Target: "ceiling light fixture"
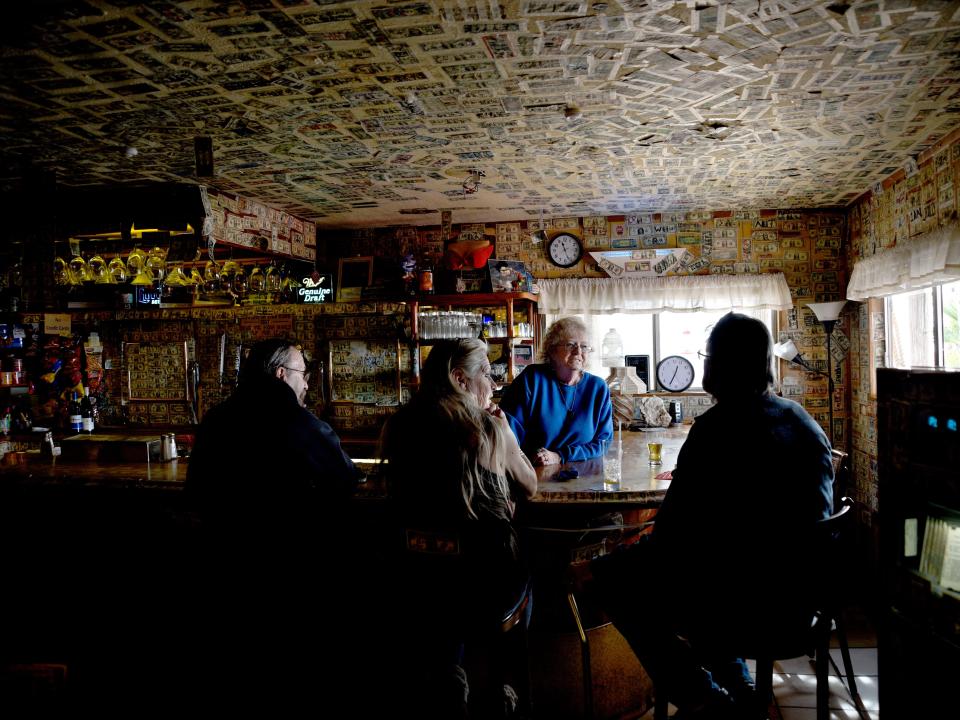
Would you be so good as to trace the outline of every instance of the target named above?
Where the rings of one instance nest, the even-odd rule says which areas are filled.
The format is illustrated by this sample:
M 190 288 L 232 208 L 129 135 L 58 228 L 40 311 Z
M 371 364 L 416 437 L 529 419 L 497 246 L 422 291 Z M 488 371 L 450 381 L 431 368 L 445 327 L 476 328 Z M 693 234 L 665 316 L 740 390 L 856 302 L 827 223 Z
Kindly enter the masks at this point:
M 543 223 L 543 210 L 541 206 L 539 213 L 540 217 L 539 224 L 539 229 L 529 233 L 531 244 L 536 245 L 543 243 L 547 240 L 546 232 Z
M 474 194 L 479 190 L 482 180 L 485 176 L 485 172 L 483 170 L 471 169 L 467 178 L 463 181 L 462 186 L 464 194 Z

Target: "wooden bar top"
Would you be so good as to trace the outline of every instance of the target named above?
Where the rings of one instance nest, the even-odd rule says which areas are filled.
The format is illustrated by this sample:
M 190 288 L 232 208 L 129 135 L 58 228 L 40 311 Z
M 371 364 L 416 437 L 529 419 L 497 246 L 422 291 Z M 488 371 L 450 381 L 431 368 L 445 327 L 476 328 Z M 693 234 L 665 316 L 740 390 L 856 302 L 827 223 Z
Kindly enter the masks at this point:
M 150 488 L 178 491 L 182 489 L 186 476 L 187 462 L 183 460 L 164 462 L 137 463 L 103 462 L 84 460 L 65 460 L 61 457 L 44 457 L 37 451 L 8 453 L 0 466 L 0 481 L 26 481 L 37 484 L 84 486 L 98 486 Z
M 538 494 L 532 499 L 532 503 L 639 503 L 659 505 L 671 481 L 656 479 L 656 475 L 674 469 L 680 448 L 686 440 L 690 425 L 636 431 L 622 431 L 622 469 L 620 485 L 605 484 L 603 474 L 603 458 L 537 468 L 538 482 Z M 647 445 L 652 442 L 662 443 L 661 465 L 650 465 Z M 563 478 L 563 471 L 574 469 L 578 472 L 578 477 L 567 479 Z
M 537 468 L 539 489 L 531 502 L 535 504 L 557 504 L 624 503 L 658 505 L 671 481 L 656 479 L 656 475 L 674 468 L 679 450 L 686 439 L 690 426 L 685 426 L 637 431 L 622 431 L 622 474 L 619 486 L 604 483 L 602 458 Z M 189 459 L 181 459 L 169 462 L 132 463 L 67 460 L 62 457 L 44 457 L 37 451 L 8 453 L 0 464 L 0 482 L 36 485 L 154 489 L 174 492 L 181 491 L 184 485 Z M 358 499 L 376 499 L 384 497 L 384 489 L 376 476 L 376 465 L 370 459 L 358 462 L 361 469 L 370 472 L 369 480 L 357 489 Z M 662 465 L 650 465 L 647 445 L 651 442 L 662 442 Z M 575 468 L 579 476 L 567 479 L 561 473 Z

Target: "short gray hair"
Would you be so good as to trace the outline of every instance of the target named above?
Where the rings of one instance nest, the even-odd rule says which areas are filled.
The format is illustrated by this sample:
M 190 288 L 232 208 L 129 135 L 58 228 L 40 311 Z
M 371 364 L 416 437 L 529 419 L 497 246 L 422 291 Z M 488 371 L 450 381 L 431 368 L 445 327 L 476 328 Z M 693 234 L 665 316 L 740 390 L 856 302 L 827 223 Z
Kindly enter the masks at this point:
M 291 352 L 299 347 L 294 341 L 278 338 L 273 338 L 256 343 L 249 351 L 241 369 L 239 379 L 239 383 L 264 377 L 275 377 L 277 369 L 287 364 L 291 356 Z
M 547 331 L 542 343 L 541 357 L 545 362 L 549 360 L 554 349 L 565 344 L 572 335 L 576 333 L 588 334 L 587 326 L 578 318 L 574 317 L 565 317 L 558 320 L 551 324 Z

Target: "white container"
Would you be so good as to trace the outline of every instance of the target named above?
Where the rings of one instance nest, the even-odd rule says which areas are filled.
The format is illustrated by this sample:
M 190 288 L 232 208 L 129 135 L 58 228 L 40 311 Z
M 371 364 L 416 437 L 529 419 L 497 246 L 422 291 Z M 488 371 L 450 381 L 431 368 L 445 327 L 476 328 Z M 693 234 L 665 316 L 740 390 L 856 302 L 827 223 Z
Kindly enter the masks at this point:
M 603 338 L 601 352 L 601 365 L 607 367 L 624 367 L 624 355 L 622 339 L 616 329 L 611 328 Z

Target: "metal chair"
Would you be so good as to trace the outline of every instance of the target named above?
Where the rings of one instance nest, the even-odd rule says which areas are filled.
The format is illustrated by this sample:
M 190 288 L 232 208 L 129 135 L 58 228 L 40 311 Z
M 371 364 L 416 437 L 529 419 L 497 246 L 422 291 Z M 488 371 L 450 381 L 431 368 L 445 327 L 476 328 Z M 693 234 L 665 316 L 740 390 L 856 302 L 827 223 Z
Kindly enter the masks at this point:
M 861 717 L 868 718 L 857 689 L 846 634 L 842 611 L 843 607 L 842 588 L 846 570 L 842 551 L 844 534 L 853 517 L 851 510 L 854 501 L 844 496 L 837 512 L 817 523 L 816 536 L 819 544 L 816 550 L 825 563 L 822 590 L 815 615 L 808 626 L 783 632 L 758 645 L 746 645 L 731 647 L 731 653 L 741 657 L 752 658 L 757 661 L 756 676 L 757 718 L 766 718 L 766 712 L 772 699 L 773 662 L 807 655 L 815 658 L 817 685 L 817 720 L 826 720 L 829 716 L 829 692 L 828 671 L 831 666 L 840 674 L 829 652 L 830 632 L 836 630 L 849 690 Z M 592 717 L 593 709 L 592 684 L 589 641 L 585 627 L 575 593 L 576 589 L 572 583 L 568 590 L 568 601 L 580 639 L 583 662 L 585 716 Z M 668 700 L 665 694 L 655 691 L 654 720 L 666 720 Z
M 819 606 L 808 630 L 795 635 L 788 634 L 775 638 L 759 647 L 738 649 L 740 656 L 756 658 L 756 688 L 759 705 L 758 717 L 766 717 L 766 710 L 772 698 L 772 675 L 774 661 L 807 655 L 815 657 L 817 685 L 817 720 L 826 720 L 829 716 L 829 669 L 832 665 L 840 674 L 829 653 L 830 632 L 836 630 L 850 693 L 857 707 L 863 712 L 853 670 L 842 612 L 842 586 L 846 570 L 840 550 L 843 537 L 852 518 L 853 500 L 844 496 L 840 501 L 838 512 L 817 523 L 817 536 L 826 567 Z
M 572 578 L 574 574 L 568 574 L 566 598 L 577 632 L 581 653 L 584 717 L 594 718 L 592 663 L 589 632 L 608 626 L 612 621 L 597 607 L 592 607 L 591 611 L 596 615 L 598 622 L 587 626 L 576 597 L 578 588 Z M 617 540 L 634 539 L 653 526 L 653 521 L 629 524 L 624 523 L 584 528 L 552 528 L 553 531 L 579 534 L 581 540 L 595 533 L 608 533 Z M 613 543 L 600 541 L 600 543 L 587 545 L 571 552 L 572 565 L 588 560 L 613 549 Z M 530 528 L 534 530 L 545 530 L 545 528 Z M 656 720 L 662 719 L 658 715 Z

